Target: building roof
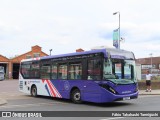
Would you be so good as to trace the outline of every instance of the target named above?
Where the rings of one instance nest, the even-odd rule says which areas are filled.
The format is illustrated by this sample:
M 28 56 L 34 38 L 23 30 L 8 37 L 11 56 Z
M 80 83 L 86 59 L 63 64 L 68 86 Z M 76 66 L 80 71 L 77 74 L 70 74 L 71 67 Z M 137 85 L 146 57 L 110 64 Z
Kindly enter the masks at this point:
M 9 59 L 6 57 L 2 55 L 0 55 L 0 62 L 9 62 Z

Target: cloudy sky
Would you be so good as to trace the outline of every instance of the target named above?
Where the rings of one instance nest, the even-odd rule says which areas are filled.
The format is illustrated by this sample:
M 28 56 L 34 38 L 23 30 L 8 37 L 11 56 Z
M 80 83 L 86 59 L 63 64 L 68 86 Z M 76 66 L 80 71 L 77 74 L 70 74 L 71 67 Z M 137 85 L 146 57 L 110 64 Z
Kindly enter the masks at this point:
M 153 53 L 153 56 L 160 56 L 160 1 L 158 0 L 0 0 L 0 54 L 7 57 L 11 57 L 22 54 L 29 51 L 31 48 L 31 46 L 37 45 L 41 46 L 43 51 L 49 54 L 49 49 L 53 49 L 52 54 L 60 54 L 74 52 L 77 48 L 81 48 L 85 50 L 89 50 L 95 46 L 112 46 L 113 42 L 112 38 L 114 29 L 118 28 L 118 14 L 113 16 L 113 12 L 119 11 L 121 16 L 121 36 L 125 38 L 125 42 L 121 43 L 121 48 L 126 50 L 133 51 L 135 54 L 136 58 L 150 57 L 149 53 Z

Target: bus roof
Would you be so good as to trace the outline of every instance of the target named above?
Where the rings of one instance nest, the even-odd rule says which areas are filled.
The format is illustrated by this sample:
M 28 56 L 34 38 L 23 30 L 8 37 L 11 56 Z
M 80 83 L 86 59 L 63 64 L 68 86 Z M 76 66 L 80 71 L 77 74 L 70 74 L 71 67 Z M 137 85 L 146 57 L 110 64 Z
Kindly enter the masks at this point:
M 107 48 L 103 49 L 94 49 L 89 51 L 79 52 L 64 54 L 57 55 L 47 56 L 35 58 L 27 59 L 22 60 L 22 62 L 27 61 L 42 60 L 49 59 L 57 58 L 66 57 L 73 56 L 84 55 L 98 53 L 104 53 L 104 57 L 107 58 L 109 55 L 111 58 L 126 59 L 135 59 L 134 55 L 133 53 L 129 51 L 110 48 Z
M 108 48 L 106 48 L 106 51 L 109 52 L 111 58 L 115 58 L 124 59 L 133 59 L 134 61 L 135 57 L 134 55 L 133 52 L 128 51 L 120 49 Z
M 105 58 L 107 55 L 106 49 L 100 49 L 98 50 L 92 50 L 88 51 L 80 52 L 71 53 L 58 55 L 46 56 L 42 57 L 41 60 L 46 59 L 58 58 L 63 57 L 75 56 L 78 55 L 76 56 L 80 55 L 84 55 L 98 53 L 104 53 Z

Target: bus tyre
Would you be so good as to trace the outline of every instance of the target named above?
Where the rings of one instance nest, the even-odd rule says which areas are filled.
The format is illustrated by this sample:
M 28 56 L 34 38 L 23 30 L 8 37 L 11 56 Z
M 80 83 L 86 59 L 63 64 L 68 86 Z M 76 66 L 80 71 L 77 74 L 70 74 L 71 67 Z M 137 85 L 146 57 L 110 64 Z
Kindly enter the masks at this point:
M 82 103 L 81 98 L 81 94 L 79 89 L 74 89 L 71 94 L 71 99 L 74 103 L 78 104 Z
M 36 97 L 37 97 L 37 89 L 35 85 L 31 87 L 31 96 Z

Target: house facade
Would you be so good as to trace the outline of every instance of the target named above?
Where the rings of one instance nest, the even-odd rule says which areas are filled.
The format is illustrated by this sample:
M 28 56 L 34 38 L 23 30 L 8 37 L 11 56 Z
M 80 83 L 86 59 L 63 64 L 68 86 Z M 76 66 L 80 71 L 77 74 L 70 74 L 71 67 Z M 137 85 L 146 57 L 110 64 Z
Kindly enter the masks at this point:
M 41 47 L 37 45 L 31 47 L 31 51 L 25 53 L 21 55 L 15 57 L 11 59 L 9 59 L 2 55 L 0 55 L 0 66 L 3 66 L 5 70 L 5 75 L 6 79 L 18 79 L 19 75 L 20 60 L 21 61 L 23 59 L 35 58 L 37 57 L 48 56 L 48 54 L 44 53 L 41 49 Z

